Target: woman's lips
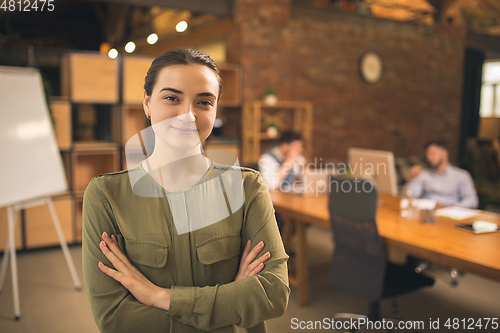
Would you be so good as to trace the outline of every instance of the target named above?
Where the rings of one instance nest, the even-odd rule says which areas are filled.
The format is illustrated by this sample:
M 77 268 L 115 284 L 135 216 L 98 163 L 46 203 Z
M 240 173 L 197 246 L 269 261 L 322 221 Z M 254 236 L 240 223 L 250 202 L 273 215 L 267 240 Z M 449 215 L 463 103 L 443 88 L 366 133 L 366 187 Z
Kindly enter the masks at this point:
M 171 126 L 174 131 L 180 134 L 185 135 L 189 135 L 194 134 L 198 130 L 189 128 L 177 127 Z

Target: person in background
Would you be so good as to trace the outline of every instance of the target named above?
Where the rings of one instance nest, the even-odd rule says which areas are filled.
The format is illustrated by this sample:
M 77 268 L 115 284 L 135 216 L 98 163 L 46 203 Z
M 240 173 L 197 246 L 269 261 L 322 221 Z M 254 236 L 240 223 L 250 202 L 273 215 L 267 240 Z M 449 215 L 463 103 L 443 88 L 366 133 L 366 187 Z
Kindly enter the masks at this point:
M 408 189 L 412 192 L 412 197 L 434 199 L 438 204 L 459 206 L 469 208 L 477 208 L 478 204 L 478 200 L 473 181 L 469 173 L 465 170 L 452 166 L 449 161 L 449 153 L 445 142 L 431 142 L 425 145 L 426 158 L 430 166 L 430 169 L 422 169 L 420 165 L 413 166 L 410 171 L 411 179 L 408 185 Z
M 259 160 L 259 170 L 265 181 L 268 187 L 272 191 L 276 191 L 291 186 L 294 181 L 303 177 L 302 170 L 305 163 L 305 159 L 303 155 L 303 141 L 300 134 L 292 131 L 284 131 L 280 138 L 279 143 L 263 153 Z

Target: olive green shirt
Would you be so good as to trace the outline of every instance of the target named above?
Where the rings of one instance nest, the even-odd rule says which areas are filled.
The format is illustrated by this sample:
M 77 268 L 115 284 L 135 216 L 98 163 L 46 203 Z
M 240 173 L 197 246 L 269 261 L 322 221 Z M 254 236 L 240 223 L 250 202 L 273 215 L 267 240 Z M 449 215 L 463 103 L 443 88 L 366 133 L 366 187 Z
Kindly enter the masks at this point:
M 94 318 L 101 332 L 149 332 L 236 332 L 235 326 L 246 328 L 246 332 L 267 332 L 264 320 L 281 316 L 286 309 L 290 292 L 288 280 L 287 258 L 275 220 L 273 206 L 266 186 L 260 174 L 251 169 L 230 167 L 212 163 L 206 175 L 192 188 L 175 192 L 166 192 L 142 167 L 140 163 L 131 169 L 94 177 L 85 190 L 83 202 L 83 269 L 86 288 Z M 223 189 L 229 215 L 221 220 L 189 232 L 179 233 L 173 220 L 171 207 L 178 210 L 175 203 L 168 199 L 177 196 L 187 198 L 191 190 L 198 189 L 210 180 L 224 175 L 229 170 L 241 170 L 242 190 L 245 197 L 241 207 L 233 212 L 230 206 L 232 194 Z M 105 274 L 98 267 L 99 260 L 109 267 L 113 266 L 98 247 L 103 231 L 117 236 L 120 247 L 134 264 L 151 281 L 158 286 L 172 289 L 169 311 L 143 305 L 121 284 Z M 250 239 L 253 247 L 262 240 L 265 245 L 259 256 L 269 251 L 271 256 L 260 273 L 254 276 L 234 281 L 245 244 Z M 141 190 L 155 195 L 149 196 L 141 194 Z M 206 214 L 207 218 L 214 213 L 207 209 Z M 209 199 L 211 195 L 209 190 L 204 196 Z

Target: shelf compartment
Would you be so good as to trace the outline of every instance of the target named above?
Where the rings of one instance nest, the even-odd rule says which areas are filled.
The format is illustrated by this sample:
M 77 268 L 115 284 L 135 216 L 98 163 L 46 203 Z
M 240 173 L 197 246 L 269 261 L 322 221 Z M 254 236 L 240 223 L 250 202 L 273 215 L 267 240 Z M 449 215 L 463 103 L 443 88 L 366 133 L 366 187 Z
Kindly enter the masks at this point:
M 25 232 L 26 248 L 35 248 L 47 246 L 60 245 L 59 239 L 48 207 L 46 204 L 25 209 Z M 72 225 L 73 211 L 72 213 L 73 205 L 71 196 L 65 195 L 66 196 L 54 197 L 52 199 L 57 216 L 67 243 L 73 243 L 73 229 Z
M 89 142 L 87 143 L 81 142 L 83 143 L 75 143 L 72 153 L 72 159 L 73 171 L 72 178 L 73 192 L 77 194 L 83 193 L 91 179 L 97 175 L 119 171 L 119 162 L 120 158 L 118 148 L 116 144 L 110 143 Z

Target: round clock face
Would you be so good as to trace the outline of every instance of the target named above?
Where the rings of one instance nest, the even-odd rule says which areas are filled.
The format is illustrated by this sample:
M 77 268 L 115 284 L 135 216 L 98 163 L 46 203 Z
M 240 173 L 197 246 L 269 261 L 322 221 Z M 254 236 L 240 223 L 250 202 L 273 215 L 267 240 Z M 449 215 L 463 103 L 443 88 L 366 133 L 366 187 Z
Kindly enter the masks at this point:
M 360 69 L 361 75 L 366 82 L 370 83 L 374 83 L 380 80 L 382 76 L 383 72 L 383 65 L 382 60 L 378 54 L 374 52 L 366 52 L 362 57 L 360 63 Z

